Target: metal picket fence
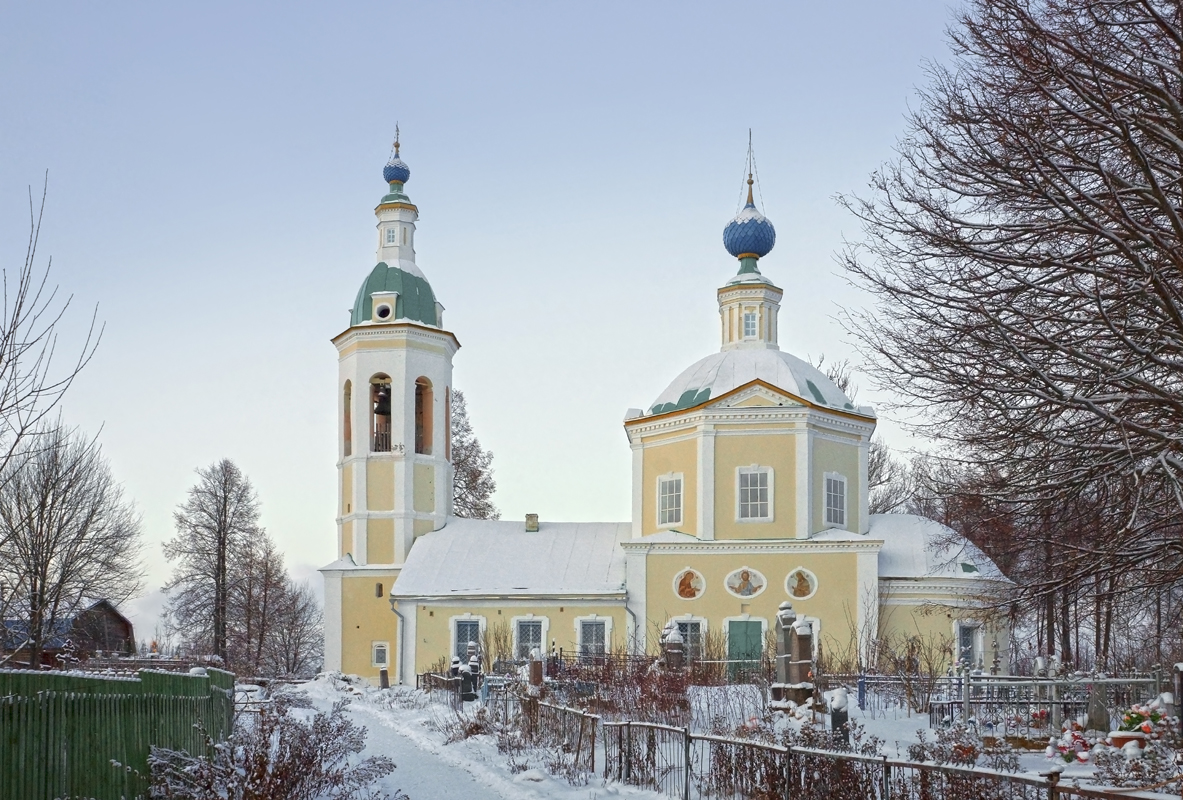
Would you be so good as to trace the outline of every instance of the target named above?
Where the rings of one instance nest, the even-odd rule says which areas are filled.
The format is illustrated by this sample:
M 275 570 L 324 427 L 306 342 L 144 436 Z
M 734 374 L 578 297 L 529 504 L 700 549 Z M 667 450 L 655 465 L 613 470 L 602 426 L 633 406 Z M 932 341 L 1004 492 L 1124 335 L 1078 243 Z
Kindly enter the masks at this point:
M 234 674 L 210 668 L 204 676 L 142 671 L 135 677 L 114 677 L 73 673 L 46 673 L 0 670 L 0 797 L 39 800 L 74 797 L 114 800 L 144 796 L 147 792 L 148 756 L 152 746 L 205 754 L 208 740 L 221 741 L 231 732 L 234 719 Z
M 1175 795 L 1125 789 L 1084 788 L 1061 782 L 1057 773 L 1045 777 L 1005 773 L 993 770 L 922 763 L 810 748 L 781 746 L 746 740 L 691 733 L 688 729 L 651 723 L 607 722 L 602 724 L 605 753 L 603 777 L 683 800 L 1016 800 L 1120 800 L 1124 798 L 1171 800 Z

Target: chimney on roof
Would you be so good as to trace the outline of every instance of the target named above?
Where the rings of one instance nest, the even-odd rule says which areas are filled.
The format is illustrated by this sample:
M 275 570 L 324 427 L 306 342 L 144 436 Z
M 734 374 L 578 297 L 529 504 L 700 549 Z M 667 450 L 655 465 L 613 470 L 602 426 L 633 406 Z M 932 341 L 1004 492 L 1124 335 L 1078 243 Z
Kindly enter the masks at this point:
M 537 532 L 539 529 L 539 525 L 538 514 L 534 513 L 528 513 L 526 516 L 525 528 L 526 532 Z

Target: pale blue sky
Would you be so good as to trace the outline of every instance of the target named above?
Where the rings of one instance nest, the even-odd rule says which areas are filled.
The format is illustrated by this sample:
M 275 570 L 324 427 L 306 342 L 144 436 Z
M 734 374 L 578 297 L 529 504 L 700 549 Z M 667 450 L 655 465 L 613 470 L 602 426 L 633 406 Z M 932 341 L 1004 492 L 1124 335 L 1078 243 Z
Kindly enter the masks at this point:
M 739 199 L 748 128 L 753 128 L 765 210 L 779 232 L 777 247 L 760 267 L 786 291 L 781 317 L 781 347 L 802 356 L 853 354 L 835 315 L 865 300 L 838 275 L 833 253 L 859 229 L 833 196 L 865 187 L 868 174 L 890 155 L 927 59 L 944 58 L 947 2 L 467 4 L 455 3 L 21 3 L 0 1 L 0 263 L 12 270 L 24 256 L 28 187 L 49 170 L 49 195 L 40 253 L 53 257 L 56 279 L 81 307 L 97 305 L 107 328 L 101 349 L 64 404 L 67 420 L 95 432 L 144 516 L 151 590 L 168 578 L 158 543 L 172 535 L 171 514 L 200 466 L 230 456 L 249 474 L 262 497 L 264 522 L 302 573 L 334 557 L 336 352 L 328 340 L 346 326 L 346 310 L 374 260 L 373 207 L 386 189 L 380 177 L 397 119 L 412 176 L 406 190 L 419 207 L 418 259 L 463 346 L 455 360 L 455 385 L 466 393 L 479 437 L 496 453 L 497 501 L 509 519 L 537 511 L 544 519 L 621 520 L 629 518 L 629 452 L 621 424 L 626 407 L 647 407 L 684 367 L 718 348 L 714 290 L 736 270 L 720 236 Z M 152 597 L 140 603 L 139 634 L 150 635 Z

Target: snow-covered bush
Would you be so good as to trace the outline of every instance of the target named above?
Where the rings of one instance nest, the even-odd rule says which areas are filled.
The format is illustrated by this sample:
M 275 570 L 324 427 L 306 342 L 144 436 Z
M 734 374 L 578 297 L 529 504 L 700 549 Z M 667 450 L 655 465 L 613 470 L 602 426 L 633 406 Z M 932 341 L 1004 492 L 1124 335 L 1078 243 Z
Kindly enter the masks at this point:
M 401 791 L 394 798 L 368 787 L 395 768 L 393 761 L 381 755 L 358 760 L 354 757 L 364 749 L 366 730 L 352 723 L 343 712 L 348 700 L 338 701 L 329 712 L 312 713 L 306 700 L 281 696 L 256 715 L 240 715 L 230 739 L 218 744 L 206 739 L 213 757 L 153 748 L 149 760 L 151 779 L 150 797 L 154 800 L 332 800 L 406 800 Z
M 1094 748 L 1091 759 L 1096 769 L 1094 779 L 1097 784 L 1121 787 L 1155 787 L 1155 791 L 1178 793 L 1183 785 L 1183 781 L 1170 779 L 1178 776 L 1174 750 L 1161 741 L 1147 741 L 1144 748 L 1134 743 L 1118 748 L 1101 744 Z
M 912 761 L 957 765 L 971 767 L 981 765 L 998 771 L 1015 772 L 1019 770 L 1018 756 L 1011 745 L 1001 738 L 996 738 L 987 743 L 975 728 L 962 724 L 956 724 L 946 729 L 938 729 L 935 733 L 935 739 L 930 740 L 926 730 L 917 730 L 917 742 L 908 746 L 907 753 L 908 759 Z

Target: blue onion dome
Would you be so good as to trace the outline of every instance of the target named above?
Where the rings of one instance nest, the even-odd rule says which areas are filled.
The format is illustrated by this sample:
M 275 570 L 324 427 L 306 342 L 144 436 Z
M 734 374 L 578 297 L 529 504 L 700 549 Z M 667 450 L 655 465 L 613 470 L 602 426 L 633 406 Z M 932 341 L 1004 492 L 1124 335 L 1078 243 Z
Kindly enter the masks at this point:
M 774 226 L 754 205 L 752 193 L 752 179 L 749 174 L 748 183 L 748 196 L 746 205 L 725 228 L 723 234 L 724 246 L 731 255 L 738 258 L 749 256 L 759 258 L 768 254 L 774 247 L 776 236 Z
M 409 179 L 410 173 L 409 167 L 395 154 L 388 162 L 383 169 L 383 178 L 387 183 L 391 183 L 395 182 L 404 183 Z
M 410 172 L 409 168 L 406 163 L 402 161 L 399 155 L 400 144 L 399 139 L 399 130 L 396 124 L 396 136 L 393 145 L 393 151 L 390 159 L 383 169 L 383 174 L 384 180 L 388 183 L 405 183 L 409 180 Z

